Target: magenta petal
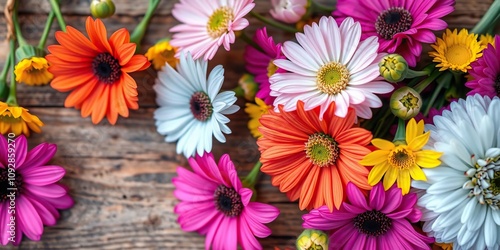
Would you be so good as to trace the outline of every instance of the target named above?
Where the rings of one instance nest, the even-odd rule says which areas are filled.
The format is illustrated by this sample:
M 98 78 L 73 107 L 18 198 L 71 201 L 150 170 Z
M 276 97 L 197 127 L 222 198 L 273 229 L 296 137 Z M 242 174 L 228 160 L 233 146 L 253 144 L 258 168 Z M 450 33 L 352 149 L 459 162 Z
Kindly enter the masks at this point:
M 40 199 L 38 200 L 42 199 L 47 202 L 48 202 L 53 206 L 58 209 L 66 209 L 70 208 L 74 205 L 74 201 L 69 194 L 66 194 L 60 197 L 53 197 L 55 198 L 49 197 L 39 197 Z M 60 185 L 62 184 L 57 184 Z
M 209 229 L 208 229 L 206 238 L 205 239 L 205 248 L 206 250 L 210 250 L 212 245 L 213 245 L 216 240 L 215 238 L 220 237 L 224 237 L 224 235 L 219 233 L 218 234 L 218 230 L 223 219 L 224 219 L 224 215 L 220 214 L 217 214 L 217 216 L 213 218 L 212 224 L 209 225 Z M 216 249 L 215 246 L 214 249 Z
M 408 221 L 404 220 L 394 220 L 393 223 L 394 233 L 399 235 L 402 237 L 401 238 L 415 246 L 419 249 L 428 249 L 429 246 L 416 235 L 418 234 L 415 230 L 410 224 Z
M 212 249 L 231 249 L 230 245 L 225 245 L 227 244 L 229 240 L 227 236 L 228 236 L 228 230 L 230 221 L 234 219 L 232 218 L 231 218 L 223 216 L 221 221 L 215 233 L 215 236 L 212 243 Z
M 258 241 L 254 236 L 251 229 L 247 223 L 246 220 L 241 217 L 240 217 L 238 223 L 239 221 L 239 227 L 238 242 L 247 249 L 262 249 L 262 247 Z
M 3 203 L 0 203 L 0 225 L 1 225 L 7 229 L 9 227 L 7 226 L 10 222 L 10 216 L 8 212 L 9 209 L 8 208 L 7 202 Z M 0 240 L 2 245 L 6 245 L 8 244 L 10 235 L 8 230 L 0 230 Z
M 239 190 L 239 193 L 241 197 L 241 202 L 242 200 L 243 206 L 245 206 L 246 207 L 249 203 L 253 194 L 253 191 L 251 189 L 245 188 L 243 188 Z
M 181 214 L 179 214 L 178 221 L 183 231 L 197 231 L 204 227 L 211 227 L 211 225 L 217 217 L 223 216 L 222 214 L 207 202 L 205 202 L 192 207 L 192 209 Z
M 227 249 L 237 249 L 237 242 L 238 236 L 237 238 L 238 232 L 238 218 L 227 218 L 227 223 L 226 228 L 222 228 L 225 232 L 225 241 L 222 246 L 223 246 Z
M 269 223 L 275 220 L 278 216 L 280 212 L 279 209 L 271 205 L 266 204 L 257 202 L 250 202 L 245 208 L 248 214 L 249 214 L 258 221 L 262 223 Z
M 8 151 L 7 147 L 8 147 L 7 143 L 7 139 L 3 136 L 0 136 L 0 163 L 5 167 L 7 167 L 8 157 L 7 158 Z
M 48 226 L 52 226 L 56 224 L 59 214 L 58 212 L 52 205 L 48 204 L 43 204 L 36 199 L 26 196 L 26 197 L 30 202 L 38 213 L 43 224 Z
M 344 202 L 343 204 L 342 202 L 343 209 L 344 207 L 346 211 L 353 214 L 360 214 L 367 211 L 367 210 Z M 371 210 L 370 208 L 369 210 Z
M 381 210 L 385 202 L 385 191 L 383 186 L 380 182 L 379 184 L 375 185 L 370 192 L 369 201 L 371 209 L 372 208 L 379 211 Z
M 218 184 L 213 182 L 182 167 L 177 167 L 177 171 L 178 177 L 173 178 L 172 182 L 177 189 L 190 190 L 188 191 L 197 190 L 195 193 L 200 193 L 212 195 L 217 188 Z
M 57 146 L 54 144 L 43 143 L 36 146 L 36 147 L 29 151 L 23 164 L 23 165 L 18 167 L 18 169 L 20 169 L 26 167 L 36 167 L 45 165 L 48 161 L 52 159 L 55 154 L 57 150 Z
M 238 193 L 242 189 L 242 185 L 241 180 L 240 180 L 236 171 L 236 170 L 233 169 L 228 172 L 229 176 L 230 183 L 231 187 L 233 187 Z
M 256 216 L 249 212 L 249 209 L 245 209 L 242 213 L 241 215 L 241 219 L 246 221 L 255 236 L 260 238 L 264 238 L 270 235 L 271 234 L 271 230 L 269 228 L 259 221 L 258 215 Z
M 33 206 L 29 200 L 22 196 L 18 196 L 16 200 L 16 214 L 19 221 L 19 226 L 23 226 L 23 231 L 26 236 L 32 240 L 36 240 L 37 242 L 40 238 L 43 232 L 43 225 L 40 217 L 34 206 Z
M 402 196 L 401 189 L 397 188 L 394 184 L 390 189 L 385 192 L 386 196 L 386 201 L 382 210 L 380 210 L 382 213 L 387 214 L 397 209 L 400 205 L 402 201 Z
M 359 235 L 358 231 L 354 228 L 352 224 L 346 224 L 346 225 L 332 233 L 330 237 L 330 241 L 332 246 L 335 246 L 335 249 L 344 249 L 344 245 L 346 244 L 349 239 L 354 238 L 359 236 Z
M 344 248 L 347 249 L 366 249 L 365 246 L 365 244 L 367 239 L 367 235 L 363 234 L 360 234 L 356 237 L 351 237 L 351 238 L 346 244 Z
M 352 205 L 362 208 L 365 210 L 370 210 L 370 209 L 367 204 L 366 199 L 362 192 L 360 191 L 358 187 L 351 182 L 350 181 L 347 185 L 347 194 L 348 198 Z
M 51 198 L 57 198 L 66 195 L 66 191 L 63 187 L 56 184 L 51 184 L 42 186 L 38 186 L 27 183 L 24 183 L 24 189 L 25 187 L 28 191 L 36 196 L 46 197 Z
M 52 184 L 62 179 L 66 172 L 63 167 L 57 166 L 42 166 L 36 167 L 26 168 L 22 173 L 24 182 L 35 185 L 40 186 Z
M 16 160 L 15 163 L 16 168 L 22 166 L 26 158 L 27 152 L 27 141 L 25 136 L 23 135 L 21 135 L 16 138 L 14 143 L 15 147 Z
M 365 250 L 377 250 L 377 239 L 376 237 L 372 237 L 368 236 L 365 244 Z

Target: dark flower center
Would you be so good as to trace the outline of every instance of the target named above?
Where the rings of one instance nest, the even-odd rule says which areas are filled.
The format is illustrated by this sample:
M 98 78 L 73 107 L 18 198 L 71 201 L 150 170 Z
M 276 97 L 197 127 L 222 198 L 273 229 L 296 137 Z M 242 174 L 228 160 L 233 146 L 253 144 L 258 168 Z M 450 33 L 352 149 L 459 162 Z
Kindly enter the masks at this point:
M 0 168 L 0 202 L 3 202 L 9 200 L 12 195 L 16 197 L 17 197 L 22 190 L 23 186 L 23 180 L 22 176 L 18 173 L 16 172 L 10 172 L 10 176 L 7 168 Z
M 384 234 L 391 228 L 392 224 L 392 220 L 383 213 L 379 211 L 373 210 L 372 211 L 368 211 L 358 215 L 354 219 L 354 225 L 358 230 L 359 232 L 367 235 L 376 237 Z
M 206 93 L 202 92 L 197 92 L 192 95 L 190 102 L 190 109 L 193 115 L 196 119 L 200 121 L 204 121 L 208 120 L 211 116 L 213 112 L 213 108 L 209 97 Z
M 380 14 L 377 19 L 375 24 L 376 32 L 383 38 L 387 40 L 392 39 L 395 34 L 406 31 L 406 30 L 410 29 L 413 19 L 410 12 L 405 9 L 401 7 L 391 7 Z
M 238 216 L 242 212 L 243 206 L 241 201 L 241 197 L 234 188 L 230 188 L 223 185 L 219 185 L 216 190 L 214 194 L 214 198 L 216 205 L 217 210 L 221 211 L 225 216 L 232 217 Z
M 100 54 L 95 57 L 92 63 L 92 67 L 94 75 L 102 82 L 108 84 L 112 84 L 120 79 L 121 73 L 121 67 L 118 60 L 108 53 L 106 52 Z
M 494 87 L 494 88 L 496 92 L 497 96 L 499 96 L 500 98 L 500 74 L 498 75 L 497 76 L 495 80 Z

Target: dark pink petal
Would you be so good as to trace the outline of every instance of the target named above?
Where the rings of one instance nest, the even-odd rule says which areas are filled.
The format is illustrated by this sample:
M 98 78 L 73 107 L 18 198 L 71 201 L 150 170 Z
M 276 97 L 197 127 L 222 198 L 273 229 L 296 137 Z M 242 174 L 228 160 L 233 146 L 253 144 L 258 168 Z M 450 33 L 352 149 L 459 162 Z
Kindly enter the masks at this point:
M 346 244 L 344 248 L 347 249 L 366 249 L 365 246 L 365 244 L 367 239 L 367 235 L 363 234 L 360 234 L 356 237 L 351 237 Z
M 246 207 L 249 203 L 253 194 L 253 191 L 251 189 L 247 188 L 243 188 L 239 190 L 239 192 L 243 206 L 245 206 Z
M 237 242 L 238 236 L 237 238 L 238 232 L 238 225 L 239 219 L 237 218 L 226 218 L 227 222 L 227 224 L 225 228 L 221 226 L 225 235 L 224 240 L 225 238 L 225 242 L 222 242 L 222 246 L 226 248 L 227 249 L 237 249 Z
M 408 221 L 404 220 L 394 220 L 393 223 L 394 233 L 400 237 L 400 241 L 406 241 L 417 247 L 418 248 L 406 248 L 409 249 L 428 249 L 429 247 L 426 242 L 424 242 L 419 236 L 418 238 L 418 234 Z M 432 240 L 430 237 L 426 237 L 429 238 Z
M 385 202 L 385 191 L 383 186 L 382 183 L 378 183 L 380 184 L 375 185 L 370 192 L 369 201 L 371 209 L 372 208 L 379 211 L 381 210 Z
M 302 216 L 304 222 L 302 226 L 305 228 L 324 230 L 329 230 L 336 229 L 342 227 L 348 223 L 351 223 L 353 218 L 356 216 L 355 214 L 345 213 L 338 215 L 339 211 L 333 211 L 332 215 L 337 215 L 336 221 L 332 219 L 333 216 L 327 216 L 315 213 L 314 214 L 314 210 L 309 213 Z M 342 215 L 348 215 L 345 217 Z
M 15 163 L 16 169 L 21 166 L 22 166 L 26 158 L 27 152 L 27 141 L 25 136 L 23 135 L 21 135 L 16 138 L 14 143 L 15 147 L 15 152 L 16 156 L 15 159 Z
M 397 188 L 394 184 L 390 189 L 385 192 L 386 194 L 386 201 L 382 210 L 380 210 L 382 213 L 387 214 L 393 211 L 399 207 L 402 201 L 402 196 L 401 189 Z
M 56 224 L 57 220 L 58 217 L 59 219 L 59 214 L 57 210 L 51 205 L 47 203 L 43 204 L 35 198 L 30 198 L 27 194 L 26 197 L 31 203 L 37 212 L 41 219 L 43 224 L 45 225 L 52 226 Z
M 0 225 L 3 227 L 8 228 L 8 226 L 7 226 L 10 222 L 10 216 L 12 216 L 8 213 L 9 209 L 9 206 L 7 202 L 4 202 L 0 203 Z M 9 242 L 9 236 L 10 238 L 9 231 L 7 230 L 0 230 L 0 240 L 2 245 L 7 245 Z M 14 214 L 11 215 L 14 216 Z
M 238 223 L 239 221 L 239 227 L 238 242 L 247 249 L 262 249 L 262 247 L 258 241 L 254 236 L 251 230 L 251 229 L 247 223 L 244 219 L 240 217 Z
M 8 159 L 8 149 L 7 140 L 4 136 L 0 136 L 0 163 L 5 167 L 7 167 Z
M 35 185 L 40 186 L 52 184 L 59 181 L 65 175 L 65 171 L 62 167 L 53 165 L 55 166 L 41 166 L 29 168 L 25 169 L 22 174 L 24 182 Z
M 366 209 L 355 206 L 352 205 L 344 202 L 342 205 L 345 209 L 348 212 L 352 214 L 360 214 L 367 211 Z
M 53 206 L 58 209 L 66 209 L 70 208 L 74 205 L 74 201 L 69 194 L 66 194 L 60 197 L 53 197 L 55 198 L 49 197 L 38 197 L 40 201 L 40 199 L 43 199 L 45 201 L 49 203 Z M 56 185 L 62 186 L 61 184 L 53 184 Z
M 214 219 L 210 222 L 212 223 L 206 226 L 210 229 L 207 230 L 207 235 L 205 241 L 205 248 L 206 250 L 210 250 L 212 246 L 218 237 L 225 237 L 223 233 L 218 232 L 222 221 L 224 220 L 224 216 L 220 213 L 218 213 L 215 217 L 211 217 Z M 214 245 L 213 249 L 216 249 Z
M 367 237 L 367 239 L 365 245 L 365 250 L 377 250 L 377 238 L 375 237 Z
M 195 193 L 204 193 L 213 195 L 216 189 L 219 184 L 213 182 L 184 168 L 182 167 L 177 167 L 177 171 L 178 177 L 173 178 L 172 182 L 177 189 L 181 189 L 192 190 L 194 189 L 199 190 Z
M 278 216 L 280 212 L 279 209 L 271 205 L 266 204 L 257 202 L 250 202 L 245 208 L 245 210 L 249 216 L 251 216 L 259 222 L 264 224 L 269 223 L 275 220 Z
M 252 233 L 257 237 L 261 238 L 265 238 L 271 234 L 271 230 L 261 222 L 259 220 L 256 216 L 251 214 L 251 212 L 249 212 L 249 209 L 245 209 L 242 213 L 240 217 L 243 219 L 241 220 L 246 220 L 247 224 L 251 229 Z
M 18 166 L 18 169 L 21 169 L 25 167 L 36 167 L 41 166 L 45 164 L 50 160 L 52 159 L 55 154 L 57 150 L 57 146 L 54 144 L 43 143 L 36 146 L 36 147 L 29 151 L 24 162 L 22 166 Z
M 179 214 L 178 221 L 182 230 L 191 232 L 200 230 L 202 228 L 207 227 L 211 227 L 217 218 L 223 216 L 220 212 L 213 208 L 209 209 L 211 207 L 205 203 L 198 207 L 194 207 L 194 205 L 190 211 L 184 211 L 183 213 Z M 176 209 L 174 212 L 178 212 Z
M 16 202 L 16 213 L 18 220 L 19 226 L 23 225 L 23 231 L 26 236 L 32 240 L 36 240 L 37 242 L 40 238 L 43 232 L 43 225 L 40 217 L 34 206 L 31 203 L 31 202 L 21 195 L 17 197 Z
M 350 238 L 357 237 L 361 234 L 354 228 L 353 224 L 346 224 L 346 225 L 339 229 L 334 231 L 330 237 L 331 246 L 334 246 L 334 249 L 343 249 L 344 246 Z
M 233 169 L 229 171 L 231 172 L 226 172 L 229 174 L 229 178 L 231 187 L 233 187 L 239 193 L 242 188 L 242 183 L 238 176 L 238 175 L 235 169 Z
M 48 198 L 58 198 L 63 196 L 66 195 L 66 191 L 63 187 L 56 184 L 52 184 L 43 186 L 38 186 L 27 183 L 24 183 L 24 188 L 28 191 L 36 196 L 39 196 L 43 198 L 47 197 Z
M 351 182 L 350 181 L 347 185 L 347 196 L 349 200 L 352 204 L 353 205 L 357 207 L 362 208 L 366 211 L 371 210 L 369 206 L 367 205 L 366 198 L 356 185 Z

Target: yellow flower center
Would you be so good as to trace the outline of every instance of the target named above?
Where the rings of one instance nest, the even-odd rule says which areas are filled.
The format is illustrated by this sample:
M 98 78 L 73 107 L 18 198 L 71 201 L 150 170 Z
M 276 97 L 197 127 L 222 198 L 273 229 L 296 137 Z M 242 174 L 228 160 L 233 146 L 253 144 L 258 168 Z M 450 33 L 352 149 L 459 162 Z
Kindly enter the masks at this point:
M 176 51 L 172 48 L 168 48 L 166 49 L 161 51 L 161 56 L 168 60 L 174 58 Z
M 268 65 L 267 70 L 267 76 L 270 77 L 277 71 L 278 67 L 274 64 L 274 60 L 271 60 Z
M 219 37 L 226 32 L 227 32 L 229 20 L 230 22 L 234 17 L 233 13 L 231 8 L 224 6 L 214 11 L 212 15 L 209 18 L 207 25 L 207 30 L 210 37 L 215 38 Z
M 345 66 L 339 63 L 335 62 L 330 62 L 320 68 L 317 74 L 317 85 L 318 89 L 322 92 L 330 95 L 334 95 L 339 93 L 346 88 L 350 76 L 349 72 Z
M 336 161 L 339 156 L 340 150 L 336 141 L 330 136 L 326 134 L 322 133 L 317 133 L 310 135 L 305 145 L 306 157 L 310 159 L 313 164 L 320 167 L 327 167 L 333 165 Z
M 408 149 L 406 145 L 400 145 L 395 148 L 389 153 L 388 161 L 392 166 L 401 170 L 406 169 L 408 169 L 414 165 L 415 165 L 416 161 L 416 157 L 412 151 Z
M 472 56 L 472 52 L 471 52 L 470 48 L 462 44 L 456 44 L 451 46 L 446 50 L 445 55 L 445 56 L 447 60 L 450 64 L 460 66 L 460 65 L 469 64 L 470 61 Z

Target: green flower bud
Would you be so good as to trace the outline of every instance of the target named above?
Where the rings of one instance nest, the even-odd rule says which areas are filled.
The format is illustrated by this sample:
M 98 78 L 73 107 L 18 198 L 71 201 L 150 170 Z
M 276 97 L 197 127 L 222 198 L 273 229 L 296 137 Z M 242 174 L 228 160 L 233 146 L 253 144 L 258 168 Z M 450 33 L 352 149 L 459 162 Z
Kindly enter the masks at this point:
M 422 106 L 422 99 L 419 93 L 410 87 L 404 86 L 393 92 L 393 93 L 390 99 L 390 108 L 392 113 L 399 118 L 406 120 L 410 119 L 416 116 L 419 112 Z
M 23 60 L 24 59 L 29 59 L 33 57 L 45 57 L 46 54 L 44 50 L 34 46 L 27 44 L 25 44 L 16 49 L 15 54 L 17 63 Z
M 379 69 L 380 75 L 384 77 L 384 79 L 392 83 L 399 82 L 406 78 L 408 71 L 408 65 L 405 59 L 401 55 L 397 54 L 390 54 L 383 57 L 379 63 Z
M 254 81 L 254 77 L 250 74 L 243 74 L 239 80 L 238 82 L 238 86 L 233 90 L 235 91 L 237 96 L 242 97 L 243 97 L 248 101 L 254 101 L 255 97 L 256 94 L 259 89 L 259 88 L 258 84 Z
M 90 8 L 92 16 L 96 18 L 106 18 L 112 16 L 115 12 L 115 6 L 112 0 L 92 0 L 91 5 L 90 3 Z
M 324 250 L 328 249 L 328 238 L 327 234 L 322 231 L 319 230 L 305 229 L 297 239 L 296 244 L 296 248 L 299 250 Z

